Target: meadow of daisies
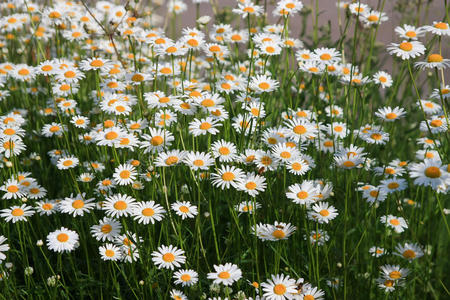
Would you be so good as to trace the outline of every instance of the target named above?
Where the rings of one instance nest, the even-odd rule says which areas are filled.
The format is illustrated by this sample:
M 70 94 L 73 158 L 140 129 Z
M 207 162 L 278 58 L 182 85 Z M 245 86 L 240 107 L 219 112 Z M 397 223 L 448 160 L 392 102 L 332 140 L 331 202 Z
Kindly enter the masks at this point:
M 397 1 L 393 10 L 383 11 L 390 1 L 328 1 L 326 9 L 338 14 L 333 23 L 323 20 L 318 1 L 283 0 L 279 1 L 239 0 L 226 7 L 219 0 L 116 1 L 46 1 L 10 0 L 0 3 L 0 299 L 304 299 L 450 299 L 449 269 L 450 235 L 450 189 L 449 78 L 450 2 L 437 0 L 439 9 L 430 6 L 432 1 Z M 380 43 L 379 34 L 390 29 L 391 42 Z M 394 17 L 395 26 L 383 28 Z M 182 23 L 189 18 L 192 27 Z

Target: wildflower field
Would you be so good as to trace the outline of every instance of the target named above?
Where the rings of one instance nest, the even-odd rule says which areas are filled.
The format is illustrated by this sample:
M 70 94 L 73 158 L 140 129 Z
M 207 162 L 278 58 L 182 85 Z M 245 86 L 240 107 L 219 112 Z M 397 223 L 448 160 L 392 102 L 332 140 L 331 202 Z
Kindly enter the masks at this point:
M 43 1 L 5 0 L 0 6 L 0 299 L 236 299 L 299 300 L 345 299 L 450 299 L 450 160 L 449 120 L 450 78 L 450 0 L 416 1 L 252 0 Z M 393 38 L 386 43 L 379 40 L 385 33 Z M 323 19 L 331 11 L 335 17 Z

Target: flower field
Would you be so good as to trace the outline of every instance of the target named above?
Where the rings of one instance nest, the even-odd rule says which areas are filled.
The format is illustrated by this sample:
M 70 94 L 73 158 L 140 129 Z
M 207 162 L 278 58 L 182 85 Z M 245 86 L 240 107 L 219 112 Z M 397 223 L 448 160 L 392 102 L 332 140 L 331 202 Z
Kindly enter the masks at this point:
M 449 106 L 450 32 L 450 1 L 360 1 L 238 0 L 226 5 L 218 0 L 78 1 L 52 0 L 48 1 L 4 0 L 0 7 L 0 299 L 236 299 L 298 300 L 345 299 L 450 299 L 450 236 L 450 160 Z M 378 41 L 387 31 L 392 40 L 386 43 Z M 332 11 L 337 17 L 324 21 L 323 14 Z

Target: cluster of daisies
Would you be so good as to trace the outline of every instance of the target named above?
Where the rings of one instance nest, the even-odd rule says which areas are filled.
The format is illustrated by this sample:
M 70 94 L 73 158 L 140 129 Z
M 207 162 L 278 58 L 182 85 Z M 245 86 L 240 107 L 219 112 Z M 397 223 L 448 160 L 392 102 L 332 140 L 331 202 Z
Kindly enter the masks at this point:
M 442 75 L 442 83 L 423 100 L 417 93 L 413 108 L 425 118 L 416 127 L 418 148 L 414 162 L 399 158 L 388 161 L 374 155 L 376 149 L 392 146 L 395 130 L 409 113 L 402 105 L 392 105 L 391 98 L 385 106 L 361 112 L 360 120 L 368 116 L 370 123 L 359 122 L 342 100 L 351 88 L 355 91 L 353 111 L 356 107 L 356 93 L 369 89 L 390 89 L 395 82 L 387 71 L 364 72 L 360 66 L 349 63 L 341 49 L 322 47 L 311 49 L 289 32 L 289 20 L 302 11 L 303 3 L 297 0 L 278 0 L 271 13 L 281 22 L 256 28 L 250 26 L 252 20 L 265 14 L 266 7 L 249 0 L 239 0 L 232 12 L 241 18 L 242 28 L 223 23 L 207 25 L 209 18 L 200 17 L 195 28 L 183 27 L 177 39 L 168 37 L 163 28 L 154 26 L 162 19 L 132 2 L 129 7 L 98 0 L 93 7 L 61 0 L 43 8 L 29 1 L 16 0 L 0 4 L 0 8 L 11 12 L 1 18 L 0 57 L 15 57 L 15 62 L 0 63 L 0 104 L 8 109 L 0 117 L 1 198 L 0 218 L 7 223 L 33 222 L 38 218 L 61 216 L 75 220 L 89 220 L 89 231 L 101 260 L 129 264 L 141 262 L 145 257 L 143 228 L 153 228 L 162 223 L 177 236 L 181 224 L 200 224 L 204 217 L 210 217 L 215 237 L 211 200 L 199 192 L 202 201 L 193 204 L 185 199 L 209 182 L 214 194 L 239 195 L 239 201 L 230 200 L 232 218 L 247 215 L 251 225 L 247 234 L 262 242 L 263 247 L 292 238 L 296 234 L 318 253 L 319 246 L 333 247 L 331 229 L 335 219 L 342 217 L 342 195 L 335 195 L 332 176 L 355 176 L 364 172 L 355 190 L 349 190 L 367 202 L 366 209 L 371 212 L 388 200 L 397 201 L 408 189 L 429 187 L 439 197 L 450 192 L 450 165 L 441 146 L 448 131 L 447 102 L 450 97 L 450 86 L 444 84 L 444 70 L 450 67 L 450 59 L 443 58 L 441 49 L 450 34 L 449 24 L 441 21 L 422 27 L 404 25 L 395 29 L 401 42 L 389 44 L 386 51 L 400 59 L 409 72 L 431 69 Z M 193 268 L 194 262 L 182 243 L 160 233 L 150 254 L 153 266 L 162 272 L 169 270 L 173 284 L 187 289 L 206 279 L 213 285 L 227 288 L 251 275 L 234 263 L 213 264 L 214 271 L 204 274 Z M 248 287 L 257 299 L 280 300 L 286 299 L 321 300 L 326 292 L 301 278 L 278 273 L 259 282 L 251 281 Z M 87 243 L 79 226 L 57 224 L 42 237 L 50 251 L 60 254 L 72 252 Z M 388 19 L 386 14 L 358 1 L 350 3 L 341 1 L 339 6 L 364 27 L 374 28 Z M 390 254 L 408 263 L 425 255 L 425 248 L 417 242 L 407 241 L 388 249 L 378 245 L 366 250 L 375 258 Z M 377 285 L 384 291 L 391 292 L 404 285 L 412 270 L 399 264 L 381 266 Z M 304 232 L 293 217 L 288 221 L 275 204 L 265 201 L 276 181 L 283 182 L 284 191 L 278 196 L 293 211 L 301 212 L 312 229 Z M 20 168 L 29 166 L 26 155 L 39 162 L 39 168 L 49 169 L 52 177 L 62 176 L 71 190 L 64 195 L 49 185 L 46 189 L 38 183 L 44 179 Z M 387 210 L 376 222 L 398 238 L 410 228 L 408 217 L 389 214 Z M 256 214 L 269 206 L 276 211 L 277 220 L 256 223 Z M 188 9 L 182 0 L 171 0 L 166 4 L 170 15 L 176 16 Z M 10 247 L 5 236 L 0 235 L 0 263 L 6 260 Z M 330 177 L 315 177 L 324 161 L 329 162 Z M 428 49 L 419 39 L 431 35 L 439 47 Z M 187 299 L 186 292 L 172 288 L 169 295 L 174 299 Z M 34 44 L 33 63 L 19 56 Z M 328 287 L 339 289 L 340 277 L 327 280 Z M 20 96 L 22 108 L 14 108 L 10 100 Z M 209 213 L 201 214 L 203 200 L 209 201 Z M 34 149 L 37 143 L 41 153 L 26 153 L 27 148 Z M 415 200 L 405 199 L 405 205 L 419 207 Z M 286 56 L 286 70 L 276 68 Z M 427 53 L 426 61 L 411 62 Z M 280 100 L 282 90 L 289 99 Z M 211 1 L 193 0 L 196 5 Z M 313 99 L 311 105 L 299 105 Z M 176 185 L 191 179 L 190 184 Z M 131 13 L 141 9 L 142 15 Z M 292 70 L 289 56 L 295 63 Z

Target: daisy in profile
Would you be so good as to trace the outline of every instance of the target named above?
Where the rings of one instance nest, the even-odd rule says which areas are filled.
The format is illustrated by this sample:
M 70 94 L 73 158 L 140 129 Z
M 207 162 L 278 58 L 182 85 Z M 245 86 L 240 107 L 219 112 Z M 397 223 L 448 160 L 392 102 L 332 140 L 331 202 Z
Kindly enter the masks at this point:
M 400 233 L 404 231 L 404 230 L 408 228 L 408 226 L 404 218 L 391 215 L 386 215 L 388 216 L 382 216 L 380 219 L 382 223 L 393 229 L 398 233 Z
M 305 239 L 309 239 L 309 240 L 312 245 L 316 245 L 321 246 L 325 244 L 330 238 L 330 237 L 327 232 L 320 229 L 318 230 L 312 231 L 309 236 L 309 237 L 305 235 Z
M 187 296 L 181 291 L 174 289 L 173 288 L 170 292 L 170 299 L 177 300 L 188 300 Z
M 394 254 L 410 261 L 414 260 L 423 256 L 424 254 L 422 247 L 419 244 L 415 243 L 409 243 L 407 242 L 402 245 L 403 244 L 399 244 L 395 247 L 395 251 Z
M 252 78 L 250 82 L 249 87 L 258 94 L 265 92 L 271 92 L 275 90 L 279 86 L 278 82 L 265 75 L 256 75 L 256 76 Z
M 261 204 L 255 201 L 244 201 L 240 203 L 235 207 L 238 212 L 241 213 L 246 213 L 253 214 L 257 209 L 261 208 Z
M 394 178 L 386 179 L 381 181 L 381 189 L 385 191 L 387 193 L 393 193 L 393 192 L 405 190 L 408 186 L 406 179 L 395 177 Z
M 292 299 L 292 295 L 297 293 L 297 285 L 295 280 L 291 278 L 287 275 L 286 276 L 282 274 L 275 275 L 271 275 L 271 279 L 269 279 L 265 282 L 261 283 L 261 287 L 263 292 L 263 298 L 269 300 L 277 300 Z
M 0 263 L 4 261 L 6 259 L 6 255 L 3 253 L 10 249 L 9 245 L 5 243 L 7 240 L 7 238 L 2 235 L 0 235 Z
M 310 284 L 303 289 L 302 293 L 303 300 L 307 300 L 312 299 L 317 300 L 321 300 L 325 299 L 322 297 L 325 296 L 325 292 L 321 290 L 316 287 L 312 287 Z
M 232 12 L 241 15 L 241 17 L 245 19 L 249 16 L 258 16 L 263 12 L 263 8 L 262 6 L 256 5 L 249 0 L 246 0 L 238 2 L 238 7 L 233 9 Z
M 10 222 L 15 223 L 19 221 L 27 221 L 27 217 L 33 216 L 35 212 L 33 208 L 33 207 L 23 204 L 20 206 L 12 206 L 8 208 L 0 210 L 0 217 L 4 218 L 6 222 Z
M 215 284 L 222 284 L 226 286 L 230 286 L 230 285 L 242 278 L 242 272 L 237 265 L 230 263 L 225 263 L 227 264 L 215 265 L 214 264 L 214 268 L 215 272 L 212 272 L 207 274 L 207 278 L 213 280 L 214 285 Z
M 187 286 L 191 286 L 195 285 L 198 281 L 198 273 L 193 270 L 189 269 L 182 269 L 177 271 L 176 271 L 173 276 L 175 280 L 174 284 L 178 284 L 183 286 L 183 287 Z
M 220 140 L 215 142 L 211 145 L 211 149 L 213 154 L 215 158 L 219 158 L 220 163 L 221 162 L 230 162 L 238 158 L 236 146 L 232 143 L 224 140 Z
M 136 206 L 136 200 L 128 195 L 122 194 L 119 193 L 106 198 L 105 202 L 103 204 L 102 209 L 105 210 L 108 216 L 117 217 L 127 216 L 131 215 L 134 210 Z
M 101 255 L 101 259 L 105 261 L 117 261 L 121 259 L 122 257 L 122 251 L 119 247 L 115 245 L 110 243 L 107 243 L 99 247 L 99 254 Z
M 253 197 L 256 197 L 259 193 L 264 192 L 267 186 L 265 177 L 252 173 L 248 173 L 245 177 L 241 179 L 241 180 L 235 189 L 240 190 L 245 192 L 248 194 Z
M 232 187 L 237 188 L 242 180 L 245 178 L 244 172 L 240 169 L 233 166 L 225 165 L 227 166 L 222 166 L 218 169 L 216 169 L 216 173 L 211 173 L 211 177 L 213 185 L 222 189 L 229 189 L 231 185 Z
M 388 279 L 393 280 L 400 280 L 405 278 L 409 274 L 409 270 L 406 268 L 402 268 L 398 265 L 384 265 L 380 267 L 381 269 L 382 276 Z
M 425 30 L 421 27 L 417 27 L 405 24 L 401 26 L 397 26 L 394 31 L 395 31 L 400 38 L 406 40 L 416 40 L 420 37 L 421 37 L 425 34 Z
M 175 166 L 179 164 L 183 161 L 185 155 L 185 151 L 175 150 L 170 150 L 172 151 L 162 152 L 160 153 L 155 161 L 155 166 L 160 167 L 170 167 Z
M 181 216 L 183 220 L 187 218 L 194 218 L 198 213 L 197 207 L 186 201 L 178 201 L 172 204 L 171 203 L 171 208 L 177 215 Z
M 406 41 L 406 40 L 399 44 L 393 43 L 391 43 L 387 48 L 388 52 L 392 55 L 395 55 L 403 60 L 406 60 L 417 57 L 424 54 L 425 50 L 425 49 L 424 45 L 420 42 L 416 41 Z
M 130 164 L 122 164 L 117 167 L 116 167 L 114 172 L 113 177 L 116 183 L 120 185 L 125 185 L 132 184 L 135 179 L 136 181 L 137 173 L 137 172 L 134 166 Z
M 446 132 L 448 130 L 448 126 L 447 122 L 443 116 L 432 116 L 429 120 L 421 121 L 420 126 L 420 130 L 423 132 L 428 133 L 429 128 L 433 134 L 437 134 L 442 132 Z M 428 122 L 428 127 L 427 125 Z
M 340 62 L 341 58 L 341 55 L 336 49 L 332 48 L 318 48 L 314 50 L 314 56 L 318 62 L 327 65 L 331 65 Z
M 450 36 L 450 29 L 449 24 L 444 22 L 438 21 L 434 21 L 432 25 L 422 26 L 424 27 L 422 27 L 425 31 L 430 32 L 436 35 L 443 36 Z
M 450 85 L 441 85 L 441 87 L 433 90 L 430 96 L 430 98 L 436 99 L 440 99 L 442 97 L 445 99 L 450 98 Z
M 319 193 L 318 189 L 314 183 L 310 181 L 305 181 L 300 184 L 295 184 L 288 187 L 288 192 L 286 192 L 286 197 L 294 202 L 294 203 L 302 205 L 308 205 L 313 203 L 318 200 Z
M 430 186 L 434 189 L 441 185 L 446 181 L 449 176 L 448 172 L 446 170 L 446 166 L 443 166 L 441 161 L 438 159 L 425 159 L 423 162 L 411 164 L 409 168 L 410 172 L 410 177 L 414 179 L 414 184 L 419 185 Z
M 61 228 L 48 234 L 47 237 L 47 245 L 50 250 L 57 252 L 70 252 L 76 249 L 79 245 L 79 235 L 74 231 L 68 229 L 62 226 Z
M 184 163 L 188 166 L 194 171 L 201 170 L 208 170 L 210 166 L 214 165 L 214 160 L 209 153 L 199 152 L 188 152 L 184 158 Z
M 386 250 L 383 248 L 375 246 L 374 246 L 369 249 L 369 253 L 373 256 L 378 258 L 379 257 L 380 257 L 386 254 Z
M 316 221 L 321 224 L 323 223 L 327 223 L 331 220 L 333 220 L 338 214 L 336 209 L 332 206 L 325 202 L 320 202 L 315 204 L 314 204 L 308 214 L 308 215 L 311 219 Z
M 88 199 L 85 198 L 85 193 L 81 194 L 79 194 L 74 197 L 67 197 L 59 203 L 58 207 L 61 212 L 69 214 L 75 217 L 78 216 L 83 216 L 85 212 L 86 213 L 93 209 L 95 207 L 94 198 Z
M 275 222 L 272 226 L 272 224 L 268 224 L 265 228 L 265 233 L 262 234 L 269 240 L 272 241 L 287 240 L 295 231 L 296 229 L 297 228 L 289 223 L 285 223 L 276 221 Z
M 376 281 L 377 283 L 379 288 L 385 291 L 385 293 L 389 293 L 395 291 L 398 286 L 402 286 L 404 285 L 403 281 L 399 281 L 399 280 L 396 281 L 382 277 L 381 278 L 377 278 Z
M 80 68 L 85 71 L 94 70 L 98 70 L 102 72 L 107 72 L 113 68 L 114 66 L 113 62 L 110 61 L 110 60 L 99 57 L 94 57 L 83 60 L 80 64 Z
M 173 246 L 172 245 L 168 246 L 163 245 L 159 247 L 158 246 L 158 250 L 151 253 L 153 263 L 160 269 L 164 268 L 165 269 L 169 269 L 173 270 L 181 266 L 181 264 L 185 264 L 186 258 L 184 255 L 184 251 Z
M 383 120 L 387 122 L 392 122 L 401 118 L 406 114 L 405 110 L 403 108 L 397 107 L 393 108 L 389 107 L 385 107 L 378 109 L 375 113 L 376 116 Z
M 138 223 L 147 225 L 151 222 L 153 225 L 156 221 L 160 221 L 164 218 L 165 209 L 161 205 L 157 204 L 153 201 L 148 201 L 146 202 L 137 202 L 132 211 L 131 214 Z
M 104 242 L 105 241 L 114 241 L 117 236 L 119 235 L 122 228 L 122 226 L 120 222 L 114 219 L 106 217 L 103 218 L 103 219 L 99 221 L 99 224 L 91 226 L 91 230 L 90 231 L 92 235 L 96 240 Z
M 219 120 L 215 120 L 211 117 L 208 117 L 204 119 L 196 119 L 192 120 L 189 124 L 189 130 L 192 134 L 193 136 L 197 137 L 197 136 L 209 134 L 216 135 L 219 131 L 220 130 L 216 128 L 221 126 Z
M 379 85 L 383 88 L 386 88 L 392 86 L 393 81 L 391 75 L 386 72 L 382 71 L 378 71 L 373 75 L 372 79 L 374 83 Z
M 415 62 L 414 66 L 420 69 L 434 69 L 432 68 L 441 69 L 445 69 L 449 67 L 450 65 L 450 59 L 444 59 L 441 54 L 433 53 L 428 55 L 427 60 L 424 62 Z

